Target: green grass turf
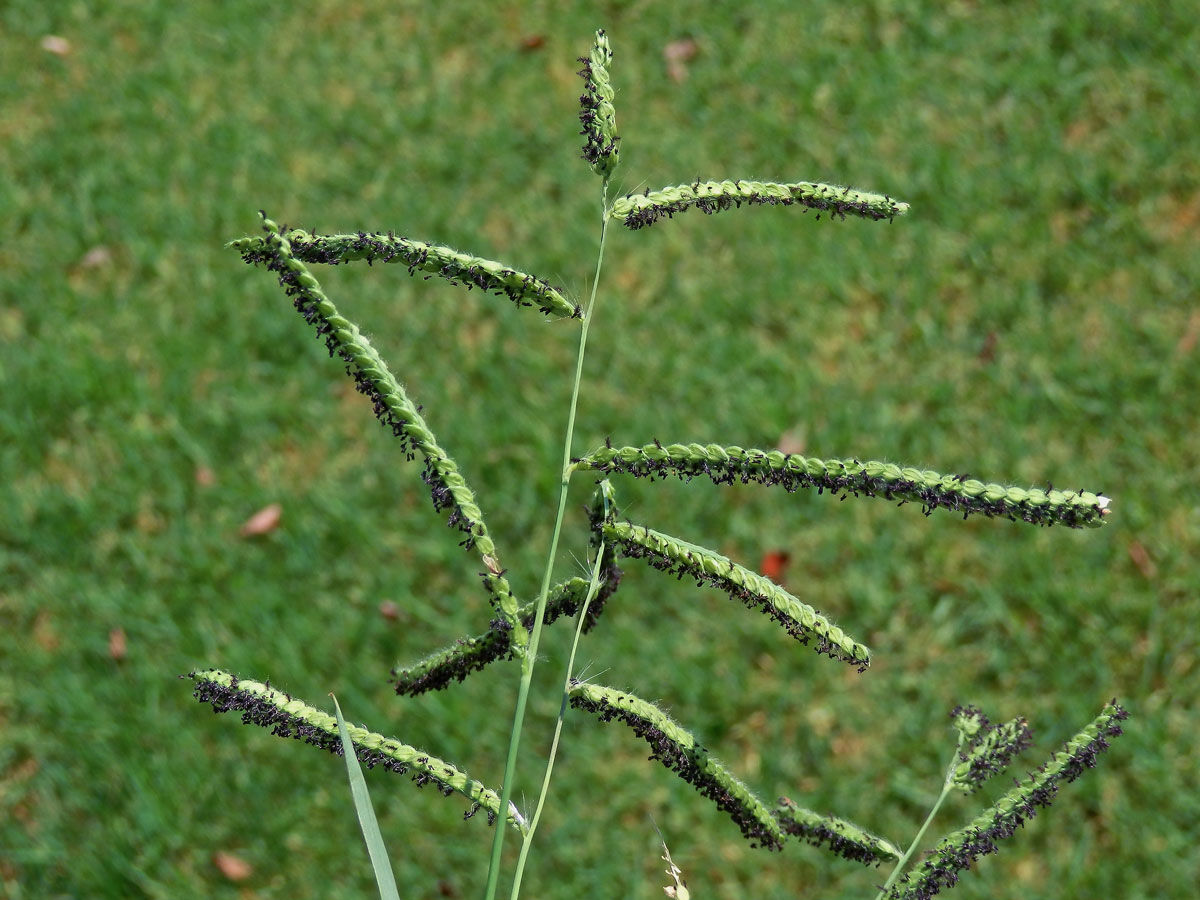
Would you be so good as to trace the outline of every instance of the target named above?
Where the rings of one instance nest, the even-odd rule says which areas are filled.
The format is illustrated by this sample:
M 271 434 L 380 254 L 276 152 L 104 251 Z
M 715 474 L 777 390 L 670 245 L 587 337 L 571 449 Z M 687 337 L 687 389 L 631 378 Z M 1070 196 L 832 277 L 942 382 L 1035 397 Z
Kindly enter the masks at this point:
M 264 271 L 247 269 L 222 243 L 255 230 L 259 206 L 284 222 L 323 230 L 388 229 L 510 261 L 582 294 L 594 266 L 598 183 L 578 156 L 576 59 L 600 24 L 611 32 L 623 161 L 615 182 L 626 189 L 721 177 L 830 180 L 888 193 L 913 205 L 897 223 L 831 222 L 787 208 L 688 214 L 640 233 L 612 233 L 580 411 L 577 447 L 694 439 L 773 447 L 789 432 L 813 455 L 882 458 L 1007 482 L 1100 490 L 1114 498 L 1112 522 L 1099 531 L 1050 530 L 751 487 L 618 483 L 629 515 L 755 565 L 765 551 L 789 551 L 788 585 L 872 646 L 876 664 L 862 676 L 816 656 L 722 597 L 665 579 L 636 562 L 579 659 L 605 681 L 660 700 L 767 799 L 783 793 L 907 843 L 937 792 L 955 702 L 978 702 L 997 719 L 1026 714 L 1040 739 L 1026 769 L 1117 695 L 1132 710 L 1126 736 L 1049 810 L 963 879 L 957 897 L 1193 897 L 1200 791 L 1196 766 L 1199 339 L 1197 17 L 1169 5 L 753 4 L 717 13 L 706 3 L 584 5 L 360 2 L 43 4 L 25 0 L 0 8 L 0 730 L 0 892 L 9 897 L 372 896 L 373 887 L 341 761 L 198 707 L 177 675 L 210 664 L 274 683 L 322 707 L 335 690 L 349 718 L 437 753 L 498 787 L 518 670 L 510 664 L 440 694 L 398 702 L 384 680 L 389 668 L 482 626 L 490 614 L 471 559 L 435 518 L 418 476 Z M 477 491 L 518 592 L 533 595 L 547 544 L 576 331 L 494 298 L 359 265 L 320 272 L 328 293 L 373 336 Z M 728 820 L 654 763 L 630 733 L 572 714 L 526 896 L 653 896 L 664 881 L 652 814 L 697 896 L 866 897 L 885 876 L 796 845 L 777 855 L 749 849 Z M 377 770 L 367 776 L 404 896 L 478 896 L 491 830 L 460 818 L 464 805 Z M 554 715 L 567 630 L 558 626 L 544 640 L 518 789 L 531 802 Z M 577 482 L 558 573 L 578 572 L 588 480 Z M 271 501 L 283 504 L 282 527 L 257 540 L 239 538 L 240 523 Z M 981 806 L 979 796 L 950 801 L 931 833 L 949 832 Z M 697 47 L 681 82 L 669 76 L 663 48 L 689 38 Z M 235 885 L 212 862 L 218 851 L 242 857 L 254 873 Z M 112 660 L 107 635 L 125 631 L 128 655 Z M 48 33 L 71 42 L 65 57 L 40 47 Z

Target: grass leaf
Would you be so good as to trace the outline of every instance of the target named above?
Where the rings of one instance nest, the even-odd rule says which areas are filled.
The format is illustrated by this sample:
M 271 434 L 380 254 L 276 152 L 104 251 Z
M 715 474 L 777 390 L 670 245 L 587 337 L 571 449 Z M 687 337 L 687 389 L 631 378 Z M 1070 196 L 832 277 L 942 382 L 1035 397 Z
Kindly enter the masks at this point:
M 339 733 L 356 811 L 370 857 L 382 900 L 399 900 L 398 889 L 379 827 L 370 800 L 366 783 L 358 763 L 356 752 L 347 729 L 336 697 L 331 694 L 334 703 Z

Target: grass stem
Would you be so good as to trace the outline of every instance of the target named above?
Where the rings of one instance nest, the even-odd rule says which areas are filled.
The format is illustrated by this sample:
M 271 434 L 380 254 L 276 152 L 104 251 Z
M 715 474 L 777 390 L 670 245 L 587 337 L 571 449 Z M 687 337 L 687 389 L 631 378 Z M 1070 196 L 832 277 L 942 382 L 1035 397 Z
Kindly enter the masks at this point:
M 916 851 L 929 827 L 945 799 L 952 789 L 954 774 L 963 742 L 963 737 L 960 733 L 958 744 L 947 767 L 942 790 L 920 829 L 901 858 L 896 864 L 885 883 L 877 895 L 875 900 L 882 900 L 899 878 L 913 855 Z
M 517 756 L 531 681 L 536 661 L 542 626 L 565 509 L 570 478 L 573 436 L 588 333 L 602 269 L 609 214 L 608 203 L 608 179 L 604 178 L 602 192 L 601 229 L 597 261 L 590 297 L 581 328 L 574 380 L 563 446 L 563 458 L 557 512 L 529 643 L 522 658 L 522 670 L 501 792 L 501 810 L 507 811 L 512 796 Z M 497 828 L 494 836 L 484 900 L 495 900 L 506 828 Z M 514 890 L 520 886 L 514 881 Z

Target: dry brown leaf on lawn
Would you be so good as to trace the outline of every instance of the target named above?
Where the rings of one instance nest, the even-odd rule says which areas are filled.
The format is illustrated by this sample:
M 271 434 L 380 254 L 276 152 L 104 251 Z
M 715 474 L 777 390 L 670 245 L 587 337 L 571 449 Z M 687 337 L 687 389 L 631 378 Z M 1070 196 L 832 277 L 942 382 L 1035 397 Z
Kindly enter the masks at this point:
M 66 38 L 56 35 L 45 35 L 40 42 L 41 48 L 56 55 L 65 56 L 70 52 L 71 46 L 69 42 Z
M 1136 540 L 1132 540 L 1128 546 L 1128 554 L 1131 560 L 1142 576 L 1148 579 L 1153 579 L 1157 573 L 1157 567 L 1144 545 Z
M 253 867 L 248 863 L 239 857 L 223 851 L 217 851 L 213 856 L 213 863 L 226 878 L 231 881 L 242 881 L 250 877 L 253 873 Z
M 258 511 L 243 524 L 239 532 L 242 537 L 262 535 L 274 530 L 280 524 L 282 513 L 282 506 L 277 503 L 273 503 Z
M 108 648 L 110 656 L 113 660 L 118 661 L 123 660 L 127 654 L 127 645 L 126 634 L 122 628 L 115 628 L 110 630 L 108 637 Z
M 666 62 L 669 76 L 677 83 L 682 83 L 687 77 L 687 63 L 694 59 L 699 50 L 697 43 L 689 38 L 670 42 L 663 47 L 663 57 Z

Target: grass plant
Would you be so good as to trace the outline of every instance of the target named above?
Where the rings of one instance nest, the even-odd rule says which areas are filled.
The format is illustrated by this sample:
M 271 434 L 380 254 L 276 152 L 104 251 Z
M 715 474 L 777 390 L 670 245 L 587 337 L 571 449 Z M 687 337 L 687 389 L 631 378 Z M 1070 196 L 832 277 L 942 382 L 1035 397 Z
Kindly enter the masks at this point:
M 1197 873 L 1200 527 L 1195 500 L 1200 383 L 1194 106 L 1200 22 L 1185 6 L 777 3 L 573 6 L 446 0 L 437 14 L 382 0 L 238 8 L 186 0 L 11 1 L 0 9 L 0 582 L 0 897 L 376 897 L 340 758 L 197 709 L 177 674 L 216 665 L 333 713 L 331 690 L 351 719 L 442 758 L 494 790 L 502 779 L 518 672 L 478 554 L 431 512 L 419 471 L 260 271 L 237 264 L 224 242 L 257 230 L 259 206 L 314 235 L 393 230 L 540 276 L 573 304 L 589 297 L 602 181 L 576 156 L 577 57 L 598 21 L 611 24 L 614 100 L 622 142 L 609 200 L 708 179 L 835 182 L 887 193 L 912 205 L 890 225 L 781 205 L 679 214 L 634 232 L 613 218 L 576 426 L 581 460 L 604 449 L 721 443 L 826 461 L 883 461 L 1029 489 L 1090 490 L 1116 498 L 1104 528 L 1036 528 L 877 496 L 837 502 L 817 483 L 783 490 L 734 478 L 718 487 L 594 470 L 574 473 L 552 589 L 518 762 L 516 805 L 531 812 L 557 723 L 574 621 L 591 579 L 587 493 L 596 476 L 612 480 L 623 520 L 686 539 L 775 582 L 872 650 L 868 672 L 820 657 L 713 586 L 695 590 L 635 559 L 577 649 L 576 678 L 653 700 L 756 794 L 881 832 L 903 851 L 937 798 L 958 731 L 945 712 L 970 702 L 998 723 L 1026 715 L 1045 751 L 1027 751 L 974 794 L 952 788 L 918 850 L 978 816 L 1116 694 L 1134 718 L 1105 763 L 959 878 L 953 897 L 1193 898 Z M 473 489 L 526 624 L 531 624 L 549 541 L 580 322 L 377 260 L 310 268 L 344 317 L 361 325 Z M 522 886 L 528 897 L 638 896 L 671 881 L 653 818 L 696 897 L 870 897 L 889 869 L 854 864 L 789 837 L 781 854 L 751 848 L 727 813 L 655 763 L 628 725 L 571 709 Z M 493 833 L 465 796 L 415 790 L 381 764 L 362 767 L 404 896 L 479 897 Z M 470 677 L 432 668 L 453 687 L 396 697 L 402 674 L 466 634 L 484 639 Z M 281 508 L 273 530 L 242 534 L 257 509 Z M 509 830 L 503 872 L 514 872 L 521 838 Z
M 607 720 L 620 719 L 653 747 L 652 755 L 731 817 L 751 845 L 779 851 L 789 834 L 863 864 L 894 863 L 877 897 L 928 899 L 956 882 L 960 873 L 1050 802 L 1061 781 L 1073 781 L 1115 737 L 1128 713 L 1115 702 L 1048 763 L 966 826 L 941 840 L 918 874 L 904 871 L 946 795 L 954 787 L 976 789 L 1030 743 L 1022 719 L 996 728 L 973 706 L 950 713 L 961 735 L 940 796 L 906 852 L 843 818 L 822 815 L 784 798 L 774 810 L 702 746 L 696 735 L 640 696 L 575 678 L 574 661 L 585 623 L 594 628 L 601 608 L 590 606 L 603 590 L 609 600 L 620 583 L 615 554 L 646 559 L 654 569 L 716 587 L 769 614 L 794 638 L 863 672 L 871 665 L 870 651 L 827 617 L 766 578 L 709 548 L 618 519 L 619 505 L 613 484 L 598 480 L 590 507 L 590 580 L 552 584 L 571 480 L 581 470 L 649 477 L 706 475 L 715 486 L 736 481 L 811 488 L 839 497 L 880 496 L 900 503 L 919 501 L 926 516 L 940 508 L 1044 525 L 1100 526 L 1109 514 L 1109 499 L 1095 492 L 1023 489 L 882 462 L 826 460 L 718 444 L 647 444 L 574 455 L 576 412 L 581 393 L 589 327 L 596 318 L 609 220 L 617 219 L 635 231 L 692 208 L 710 214 L 744 205 L 795 205 L 837 218 L 894 219 L 909 207 L 884 195 L 807 182 L 784 184 L 744 180 L 700 181 L 609 201 L 609 184 L 620 158 L 608 37 L 600 29 L 582 70 L 583 157 L 602 179 L 598 252 L 588 302 L 573 302 L 547 280 L 472 254 L 387 233 L 322 236 L 280 225 L 262 213 L 262 236 L 232 242 L 245 261 L 273 271 L 295 307 L 371 403 L 376 417 L 397 439 L 408 461 L 421 455 L 434 512 L 449 512 L 447 524 L 462 534 L 460 545 L 479 558 L 483 582 L 496 614 L 491 631 L 433 655 L 397 676 L 399 694 L 444 687 L 503 655 L 520 661 L 520 679 L 500 790 L 489 789 L 431 754 L 342 721 L 277 690 L 215 670 L 192 672 L 196 697 L 219 713 L 238 711 L 244 723 L 271 727 L 272 732 L 390 769 L 471 799 L 468 818 L 482 807 L 496 826 L 484 896 L 492 900 L 499 887 L 508 824 L 523 837 L 509 896 L 517 900 L 538 821 L 544 809 L 568 704 Z M 409 270 L 500 295 L 552 317 L 582 320 L 564 436 L 557 511 L 536 605 L 522 608 L 508 581 L 475 493 L 437 440 L 426 418 L 355 323 L 344 317 L 321 286 L 309 265 L 400 260 Z M 543 626 L 560 618 L 573 598 L 577 619 L 557 720 L 533 816 L 519 810 L 514 802 L 517 762 Z M 383 896 L 396 893 L 390 869 L 381 862 L 379 832 L 358 766 L 348 760 L 351 785 Z

